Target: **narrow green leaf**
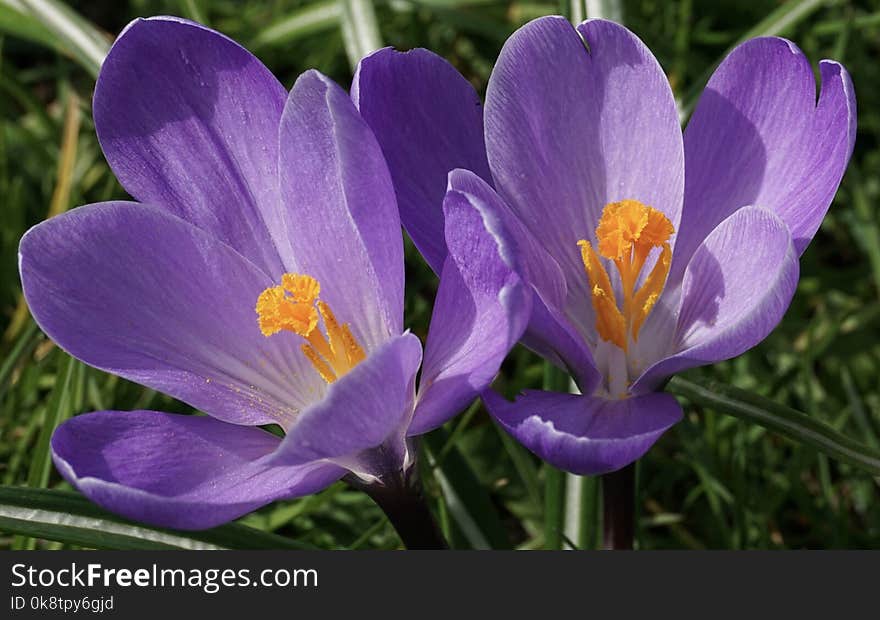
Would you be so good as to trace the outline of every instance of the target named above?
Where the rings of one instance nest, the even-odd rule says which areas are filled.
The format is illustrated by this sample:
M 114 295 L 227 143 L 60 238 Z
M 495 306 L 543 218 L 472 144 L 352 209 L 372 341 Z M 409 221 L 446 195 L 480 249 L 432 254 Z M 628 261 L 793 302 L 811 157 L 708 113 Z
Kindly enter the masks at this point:
M 341 27 L 346 50 L 352 70 L 356 68 L 360 60 L 365 56 L 383 46 L 376 16 L 372 0 L 339 0 L 341 11 Z
M 109 50 L 109 41 L 97 28 L 59 0 L 15 0 L 21 10 L 36 19 L 60 41 L 93 77 L 97 77 L 101 65 Z
M 60 50 L 59 41 L 40 21 L 15 6 L 7 0 L 3 0 L 0 4 L 0 32 L 27 40 L 48 47 Z
M 208 25 L 208 21 L 207 16 L 197 0 L 181 0 L 180 3 L 184 15 L 190 19 L 205 25 Z
M 28 485 L 32 487 L 46 487 L 51 470 L 51 456 L 50 445 L 51 437 L 59 423 L 70 415 L 70 393 L 71 379 L 75 369 L 79 362 L 75 359 L 65 354 L 60 354 L 64 357 L 60 361 L 58 374 L 44 414 L 42 426 L 35 451 L 32 456 L 28 479 Z
M 96 549 L 123 550 L 194 549 L 309 549 L 313 547 L 289 539 L 234 523 L 205 531 L 187 532 L 157 528 L 128 521 L 102 510 L 77 493 L 66 491 L 0 486 L 0 531 Z
M 450 514 L 472 547 L 478 549 L 510 549 L 511 544 L 500 518 L 487 492 L 455 444 L 448 448 L 448 434 L 442 429 L 438 429 L 423 436 L 429 462 L 444 494 Z M 443 453 L 443 459 L 437 458 Z
M 9 353 L 0 363 L 0 398 L 4 394 L 5 390 L 20 359 L 29 353 L 36 344 L 38 332 L 36 324 L 32 321 L 28 321 L 27 325 L 18 335 Z
M 257 34 L 252 42 L 255 48 L 259 47 L 291 43 L 305 36 L 331 28 L 339 26 L 342 13 L 342 8 L 338 0 L 326 0 L 304 6 L 275 21 Z
M 545 480 L 544 501 L 544 532 L 546 549 L 555 550 L 562 549 L 566 514 L 565 505 L 566 473 L 548 464 L 544 465 Z M 544 362 L 544 390 L 568 393 L 571 381 L 569 375 L 548 362 Z
M 698 79 L 693 82 L 691 87 L 681 98 L 682 103 L 681 112 L 684 118 L 689 116 L 709 79 L 714 71 L 726 56 L 738 45 L 745 41 L 756 37 L 781 35 L 787 33 L 796 25 L 824 5 L 832 4 L 835 0 L 790 0 L 785 2 L 742 36 L 722 54 L 718 60 L 709 67 Z
M 867 471 L 876 476 L 880 476 L 880 451 L 860 443 L 838 432 L 828 425 L 806 414 L 743 390 L 706 379 L 685 379 L 675 376 L 669 383 L 667 389 L 674 394 L 685 397 L 693 404 L 710 408 L 716 411 L 753 422 L 793 440 L 810 446 L 831 457 Z

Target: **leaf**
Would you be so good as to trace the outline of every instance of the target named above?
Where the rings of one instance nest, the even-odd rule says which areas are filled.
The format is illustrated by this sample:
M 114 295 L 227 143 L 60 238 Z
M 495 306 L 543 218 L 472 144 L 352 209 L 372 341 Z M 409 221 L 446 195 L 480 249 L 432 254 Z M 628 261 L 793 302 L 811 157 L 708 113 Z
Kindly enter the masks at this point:
M 376 50 L 380 49 L 383 45 L 372 0 L 339 0 L 341 8 L 341 26 L 345 47 L 352 70 L 356 68 L 359 62 L 363 57 Z
M 106 36 L 87 20 L 79 15 L 75 11 L 58 0 L 16 0 L 12 5 L 41 23 L 73 56 L 93 77 L 97 77 L 104 59 L 108 53 L 110 45 Z
M 698 79 L 694 81 L 691 87 L 682 97 L 681 114 L 682 118 L 687 118 L 693 110 L 699 97 L 715 70 L 732 50 L 738 45 L 750 39 L 765 36 L 774 36 L 784 34 L 823 5 L 827 4 L 827 0 L 791 0 L 782 4 L 744 34 L 719 57 Z
M 455 444 L 449 444 L 447 434 L 441 428 L 423 436 L 430 464 L 443 492 L 449 512 L 472 547 L 478 549 L 510 549 L 511 545 L 507 533 L 487 492 Z M 442 459 L 437 457 L 442 454 Z
M 254 48 L 274 45 L 287 44 L 305 36 L 331 28 L 339 25 L 342 14 L 342 8 L 338 0 L 327 0 L 304 6 L 275 21 L 257 34 L 253 41 Z
M 37 445 L 31 461 L 31 467 L 29 471 L 28 484 L 32 487 L 45 487 L 48 483 L 51 467 L 50 441 L 56 427 L 70 415 L 70 394 L 71 378 L 79 361 L 65 354 L 61 354 L 62 359 L 59 365 L 60 366 L 51 395 L 47 404 Z
M 749 392 L 711 380 L 694 378 L 689 380 L 674 376 L 667 386 L 668 391 L 688 399 L 691 403 L 755 423 L 797 442 L 808 445 L 831 457 L 867 471 L 876 476 L 880 476 L 880 451 L 860 443 L 838 432 L 828 425 L 806 414 Z
M 208 530 L 191 532 L 169 530 L 131 522 L 102 510 L 77 493 L 66 491 L 0 486 L 0 531 L 97 549 L 124 550 L 197 549 L 312 549 L 309 545 L 234 523 Z
M 544 508 L 544 529 L 545 549 L 552 550 L 560 550 L 563 546 L 563 536 L 565 532 L 566 508 L 566 476 L 564 472 L 546 463 L 544 467 L 545 477 Z M 544 362 L 543 386 L 545 390 L 557 392 L 570 392 L 571 380 L 568 374 L 548 362 Z

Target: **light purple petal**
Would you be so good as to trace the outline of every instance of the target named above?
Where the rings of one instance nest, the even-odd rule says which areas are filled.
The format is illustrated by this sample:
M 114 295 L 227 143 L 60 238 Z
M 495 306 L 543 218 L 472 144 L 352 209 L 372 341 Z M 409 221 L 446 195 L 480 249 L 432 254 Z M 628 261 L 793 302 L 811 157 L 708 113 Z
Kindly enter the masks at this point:
M 533 289 L 532 315 L 523 339 L 524 344 L 563 368 L 567 368 L 576 379 L 582 390 L 591 391 L 599 377 L 585 341 L 563 313 L 567 290 L 565 279 L 559 265 L 488 184 L 472 172 L 465 170 L 455 170 L 449 174 L 449 192 L 460 199 L 468 202 L 481 212 L 488 212 L 499 218 L 510 235 L 517 255 L 518 267 L 523 277 Z
M 651 366 L 633 386 L 632 391 L 638 393 L 652 389 L 665 378 L 682 370 L 735 357 L 756 345 L 767 336 L 783 317 L 796 289 L 799 272 L 798 257 L 786 224 L 771 211 L 756 207 L 744 207 L 729 217 L 714 230 L 694 254 L 685 272 L 681 292 L 681 302 L 673 343 L 675 354 Z
M 504 45 L 488 85 L 485 117 L 488 158 L 498 191 L 525 225 L 556 260 L 566 275 L 569 297 L 566 310 L 570 320 L 578 322 L 582 334 L 592 333 L 594 323 L 588 284 L 577 244 L 578 239 L 593 239 L 602 209 L 609 202 L 633 198 L 663 211 L 677 227 L 680 212 L 684 179 L 682 138 L 672 93 L 659 64 L 640 40 L 622 26 L 602 20 L 585 21 L 578 29 L 586 40 L 562 17 L 549 17 L 537 19 L 518 30 Z
M 439 426 L 465 408 L 493 379 L 506 355 L 521 337 L 529 319 L 531 307 L 531 289 L 520 279 L 516 245 L 500 216 L 486 205 L 454 190 L 452 181 L 444 202 L 446 241 L 449 251 L 441 276 L 427 340 L 417 406 L 409 432 L 410 436 L 420 434 Z
M 316 277 L 321 285 L 321 297 L 330 305 L 340 322 L 350 323 L 355 336 L 369 350 L 402 332 L 404 266 L 402 236 L 393 185 L 379 146 L 369 128 L 360 117 L 349 97 L 338 85 L 316 71 L 308 71 L 300 76 L 290 93 L 281 123 L 280 172 L 282 198 L 287 206 L 285 216 L 298 271 Z
M 100 506 L 131 519 L 161 526 L 182 529 L 204 529 L 232 520 L 274 500 L 310 494 L 328 486 L 346 471 L 332 464 L 319 462 L 298 466 L 268 466 L 266 457 L 280 445 L 280 439 L 262 430 L 229 424 L 206 417 L 166 414 L 153 411 L 101 411 L 72 418 L 57 428 L 52 438 L 52 455 L 58 469 L 69 482 Z
M 404 453 L 403 438 L 413 410 L 415 395 L 415 378 L 421 362 L 422 348 L 417 337 L 407 332 L 387 342 L 351 371 L 332 384 L 325 398 L 300 414 L 295 423 L 289 430 L 273 462 L 289 465 L 301 464 L 316 460 L 330 459 L 356 470 L 358 453 L 381 446 L 390 440 L 401 459 Z M 398 468 L 404 465 L 402 461 L 395 463 Z
M 287 91 L 255 57 L 232 40 L 201 25 L 171 16 L 135 20 L 124 30 L 105 59 L 96 87 L 93 106 L 96 130 L 108 163 L 125 189 L 139 201 L 163 207 L 220 238 L 271 275 L 280 271 L 286 246 L 277 197 L 277 133 Z
M 682 418 L 682 411 L 674 397 L 663 393 L 655 393 L 619 400 L 607 400 L 596 397 L 540 391 L 525 391 L 513 404 L 490 390 L 482 395 L 487 408 L 503 428 L 530 450 L 552 465 L 569 472 L 584 475 L 599 475 L 622 468 L 644 455 L 663 433 Z
M 443 58 L 425 49 L 413 49 L 403 54 L 387 47 L 361 59 L 352 86 L 352 97 L 362 116 L 371 127 L 383 149 L 395 186 L 403 225 L 430 266 L 439 274 L 446 256 L 442 208 L 448 172 L 456 168 L 469 169 L 491 183 L 483 137 L 482 107 L 478 95 L 464 77 Z
M 169 394 L 225 421 L 244 424 L 290 423 L 297 410 L 320 398 L 324 383 L 299 350 L 300 338 L 286 332 L 266 339 L 259 330 L 254 308 L 259 293 L 273 283 L 265 274 L 239 254 L 209 234 L 159 208 L 118 202 L 84 206 L 46 221 L 31 229 L 20 242 L 20 267 L 24 293 L 32 313 L 41 328 L 66 351 L 93 366 Z
M 773 211 L 789 225 L 797 252 L 801 254 L 818 228 L 839 185 L 854 145 L 856 129 L 856 104 L 852 83 L 844 67 L 832 61 L 820 62 L 821 90 L 817 106 L 815 81 L 809 61 L 793 43 L 779 38 L 758 38 L 740 45 L 724 60 L 710 80 L 685 131 L 686 171 L 686 198 L 673 271 L 682 272 L 692 254 L 708 234 L 731 213 L 744 205 L 760 205 Z

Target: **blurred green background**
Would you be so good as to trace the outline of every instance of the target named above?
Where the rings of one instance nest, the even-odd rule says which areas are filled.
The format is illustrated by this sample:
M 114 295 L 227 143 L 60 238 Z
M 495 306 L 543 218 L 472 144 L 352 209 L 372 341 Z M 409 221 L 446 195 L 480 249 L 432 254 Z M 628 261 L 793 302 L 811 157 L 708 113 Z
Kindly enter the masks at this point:
M 98 409 L 154 409 L 187 413 L 189 407 L 154 392 L 71 361 L 38 331 L 23 305 L 17 270 L 17 244 L 25 230 L 48 216 L 82 204 L 126 197 L 100 154 L 91 118 L 90 101 L 98 64 L 111 39 L 134 17 L 168 13 L 196 19 L 227 34 L 253 51 L 289 87 L 301 71 L 314 66 L 348 87 L 354 59 L 372 46 L 427 47 L 446 57 L 483 93 L 494 61 L 506 37 L 526 21 L 543 14 L 562 13 L 575 20 L 588 13 L 620 19 L 649 45 L 666 71 L 685 113 L 692 107 L 711 70 L 739 39 L 765 34 L 781 34 L 797 42 L 814 64 L 824 57 L 842 61 L 853 76 L 859 107 L 858 142 L 844 182 L 819 232 L 801 261 L 802 276 L 795 300 L 783 322 L 763 344 L 737 359 L 691 373 L 690 378 L 711 378 L 758 393 L 821 420 L 870 448 L 880 448 L 880 305 L 880 219 L 877 208 L 880 183 L 880 1 L 715 1 L 537 2 L 481 0 L 296 1 L 112 0 L 67 3 L 19 0 L 0 0 L 0 441 L 0 485 L 69 490 L 50 464 L 46 448 L 51 429 L 67 416 Z M 638 465 L 637 548 L 880 548 L 880 506 L 877 478 L 753 424 L 683 401 L 687 416 Z M 554 473 L 497 429 L 479 405 L 475 406 L 426 439 L 421 464 L 426 491 L 444 530 L 456 547 L 588 548 L 597 546 L 597 481 Z M 276 503 L 241 520 L 249 526 L 321 548 L 395 548 L 401 545 L 393 529 L 367 497 L 341 484 L 303 500 Z M 423 337 L 437 281 L 408 246 L 407 324 Z M 498 384 L 510 394 L 521 388 L 542 386 L 543 362 L 518 347 L 506 363 Z M 5 514 L 0 506 L 0 547 L 121 546 L 66 534 L 38 540 L 3 533 Z M 90 509 L 64 494 L 61 504 L 31 502 L 59 513 Z

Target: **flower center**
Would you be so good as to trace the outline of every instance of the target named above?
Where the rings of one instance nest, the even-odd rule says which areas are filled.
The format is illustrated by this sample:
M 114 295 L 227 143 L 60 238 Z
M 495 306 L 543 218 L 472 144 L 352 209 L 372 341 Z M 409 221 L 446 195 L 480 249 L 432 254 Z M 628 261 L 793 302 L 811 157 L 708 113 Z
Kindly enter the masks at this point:
M 596 312 L 596 326 L 599 337 L 627 352 L 630 337 L 637 343 L 639 331 L 660 295 L 670 268 L 671 250 L 668 241 L 674 230 L 670 221 L 663 213 L 636 200 L 625 200 L 605 205 L 596 232 L 599 256 L 587 240 L 578 240 L 584 265 L 592 290 L 592 302 Z M 608 273 L 600 260 L 599 255 L 612 261 L 619 272 L 623 299 L 621 308 L 615 295 Z M 654 266 L 637 291 L 636 285 L 643 267 L 651 251 L 655 247 L 663 248 Z
M 366 357 L 364 350 L 352 334 L 348 324 L 339 324 L 328 305 L 319 299 L 320 285 L 317 280 L 307 275 L 286 273 L 282 276 L 281 285 L 267 288 L 259 295 L 256 305 L 259 326 L 264 336 L 269 337 L 281 331 L 293 332 L 307 341 L 300 346 L 303 352 L 316 370 L 327 383 L 332 383 L 352 369 Z M 319 314 L 323 322 L 326 335 L 318 328 Z

